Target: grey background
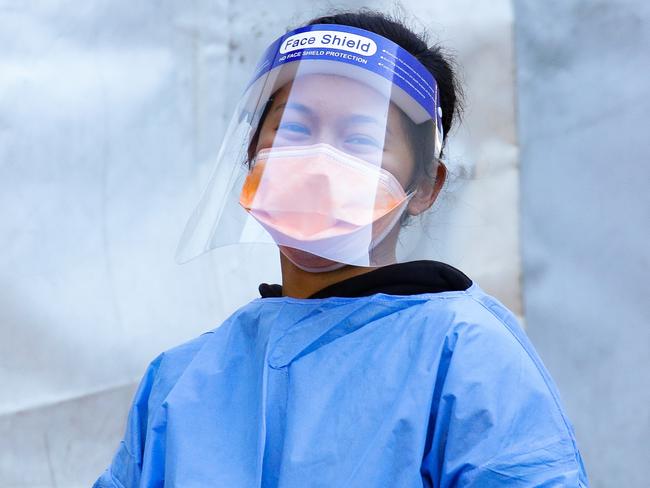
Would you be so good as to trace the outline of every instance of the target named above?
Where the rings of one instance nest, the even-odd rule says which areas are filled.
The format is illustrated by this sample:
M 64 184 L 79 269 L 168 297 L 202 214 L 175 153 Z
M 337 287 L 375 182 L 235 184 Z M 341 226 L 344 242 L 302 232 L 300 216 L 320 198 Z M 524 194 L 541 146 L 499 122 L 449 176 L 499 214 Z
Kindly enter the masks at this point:
M 161 352 L 218 326 L 232 311 L 257 296 L 258 283 L 280 281 L 276 247 L 219 249 L 183 266 L 176 266 L 173 256 L 181 231 L 209 176 L 222 137 L 237 100 L 264 48 L 285 30 L 334 7 L 362 7 L 362 2 L 241 1 L 223 0 L 147 0 L 136 2 L 108 0 L 0 1 L 0 250 L 0 487 L 88 487 L 109 463 L 124 431 L 125 418 L 134 389 L 148 363 Z M 415 29 L 433 32 L 432 38 L 457 51 L 467 88 L 469 106 L 464 125 L 451 136 L 447 165 L 459 176 L 438 214 L 434 244 L 421 249 L 431 256 L 457 265 L 517 313 L 521 313 L 517 206 L 518 166 L 514 111 L 514 81 L 511 3 L 501 0 L 477 6 L 471 0 L 405 1 L 401 12 L 390 1 L 372 4 L 403 16 Z
M 204 185 L 236 99 L 262 49 L 282 31 L 332 7 L 362 7 L 365 2 L 265 2 L 217 0 L 117 2 L 113 0 L 39 2 L 0 0 L 0 249 L 0 488 L 88 487 L 109 462 L 121 436 L 130 399 L 147 363 L 162 351 L 219 325 L 234 309 L 256 296 L 259 281 L 279 282 L 276 250 L 260 250 L 246 260 L 235 248 L 220 250 L 179 268 L 171 259 L 183 226 Z M 468 107 L 463 126 L 451 135 L 447 163 L 459 177 L 436 220 L 440 234 L 433 257 L 455 264 L 519 315 L 558 384 L 594 487 L 647 486 L 649 423 L 648 286 L 641 280 L 648 275 L 649 171 L 647 163 L 648 74 L 647 57 L 649 9 L 642 1 L 531 1 L 409 0 L 401 3 L 408 21 L 456 51 L 467 93 Z M 370 6 L 399 12 L 391 2 L 380 1 Z
M 567 409 L 574 424 L 593 487 L 650 487 L 650 311 L 648 277 L 650 273 L 650 175 L 648 137 L 650 110 L 650 58 L 646 49 L 650 46 L 650 3 L 641 1 L 595 1 L 557 0 L 544 2 L 515 1 L 518 96 L 518 131 L 521 154 L 521 229 L 524 278 L 524 310 L 530 336 L 558 384 Z

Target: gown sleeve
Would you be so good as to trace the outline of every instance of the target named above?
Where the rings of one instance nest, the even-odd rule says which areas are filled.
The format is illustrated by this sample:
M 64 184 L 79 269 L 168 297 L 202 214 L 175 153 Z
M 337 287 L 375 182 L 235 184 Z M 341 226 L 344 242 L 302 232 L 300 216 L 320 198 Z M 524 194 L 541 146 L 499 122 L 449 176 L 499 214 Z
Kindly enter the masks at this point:
M 447 335 L 441 358 L 432 405 L 428 452 L 424 455 L 422 473 L 432 486 L 441 488 L 462 487 L 587 487 L 588 483 L 572 427 L 563 411 L 556 388 L 534 349 L 509 312 L 492 313 L 484 306 L 484 319 L 459 324 Z
M 130 488 L 139 486 L 141 473 L 146 433 L 150 407 L 150 397 L 156 378 L 161 356 L 159 356 L 148 367 L 138 387 L 129 412 L 125 435 L 118 448 L 110 465 L 94 483 L 93 488 Z

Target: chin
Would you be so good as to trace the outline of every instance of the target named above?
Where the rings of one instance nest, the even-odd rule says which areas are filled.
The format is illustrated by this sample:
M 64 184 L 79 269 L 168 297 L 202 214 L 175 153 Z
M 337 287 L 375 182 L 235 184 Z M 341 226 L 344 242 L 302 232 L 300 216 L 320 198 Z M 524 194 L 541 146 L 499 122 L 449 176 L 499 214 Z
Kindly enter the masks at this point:
M 279 246 L 280 250 L 294 265 L 303 270 L 309 272 L 325 272 L 330 271 L 344 267 L 346 264 L 331 260 L 294 248 L 283 246 Z

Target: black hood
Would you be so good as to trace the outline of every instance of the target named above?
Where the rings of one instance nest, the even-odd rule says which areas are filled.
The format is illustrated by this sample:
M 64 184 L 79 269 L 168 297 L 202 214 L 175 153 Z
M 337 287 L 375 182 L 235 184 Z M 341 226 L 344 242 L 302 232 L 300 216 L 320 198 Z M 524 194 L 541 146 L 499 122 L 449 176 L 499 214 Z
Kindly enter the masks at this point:
M 421 260 L 384 266 L 364 274 L 352 277 L 333 284 L 322 289 L 307 298 L 348 297 L 358 297 L 381 293 L 396 295 L 409 295 L 427 293 L 435 293 L 449 291 L 464 291 L 472 285 L 472 281 L 459 270 L 447 264 L 436 261 Z M 282 296 L 282 287 L 278 284 L 271 284 L 261 283 L 259 287 L 259 292 L 262 298 Z

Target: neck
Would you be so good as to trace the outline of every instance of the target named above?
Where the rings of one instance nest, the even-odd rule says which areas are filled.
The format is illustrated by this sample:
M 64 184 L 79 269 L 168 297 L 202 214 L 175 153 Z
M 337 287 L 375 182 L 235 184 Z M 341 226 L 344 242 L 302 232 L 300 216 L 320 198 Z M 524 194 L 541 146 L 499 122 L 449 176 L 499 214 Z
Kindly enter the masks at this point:
M 280 252 L 282 279 L 282 295 L 295 298 L 306 298 L 326 287 L 351 277 L 367 273 L 376 268 L 370 267 L 360 267 L 347 265 L 338 269 L 326 272 L 313 273 L 305 271 L 299 268 Z

